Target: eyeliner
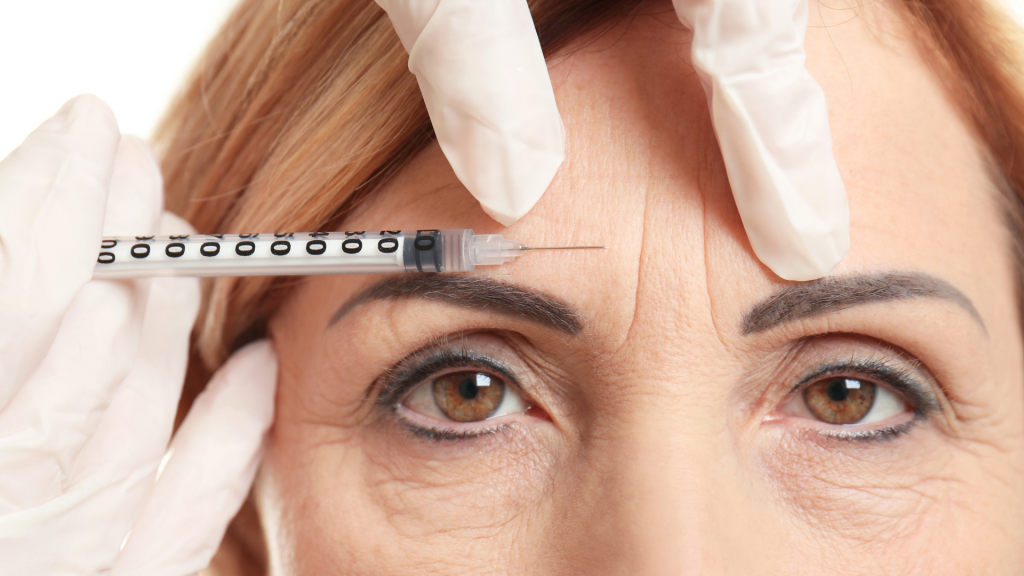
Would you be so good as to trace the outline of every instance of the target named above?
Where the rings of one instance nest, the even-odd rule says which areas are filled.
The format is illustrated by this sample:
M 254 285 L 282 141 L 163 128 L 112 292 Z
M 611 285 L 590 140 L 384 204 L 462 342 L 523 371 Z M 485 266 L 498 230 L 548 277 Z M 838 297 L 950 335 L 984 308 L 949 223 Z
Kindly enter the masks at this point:
M 876 379 L 890 386 L 905 396 L 913 405 L 916 413 L 920 415 L 927 415 L 940 410 L 940 406 L 933 393 L 928 388 L 909 375 L 907 370 L 894 367 L 881 360 L 854 360 L 842 362 L 832 362 L 819 367 L 804 377 L 790 390 L 790 394 L 794 393 L 816 379 L 832 376 L 858 374 Z

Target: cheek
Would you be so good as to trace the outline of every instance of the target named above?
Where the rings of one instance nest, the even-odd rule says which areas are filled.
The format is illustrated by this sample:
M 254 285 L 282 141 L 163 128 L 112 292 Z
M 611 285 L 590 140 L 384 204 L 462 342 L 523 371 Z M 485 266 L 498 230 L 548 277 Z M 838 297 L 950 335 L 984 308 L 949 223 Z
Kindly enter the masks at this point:
M 495 566 L 520 567 L 526 558 L 514 556 L 512 550 L 530 551 L 529 539 L 543 537 L 539 527 L 547 525 L 552 490 L 550 479 L 554 465 L 555 439 L 549 424 L 514 423 L 504 432 L 466 442 L 444 444 L 414 438 L 395 422 L 381 421 L 347 430 L 279 422 L 272 447 L 265 462 L 266 475 L 277 480 L 261 484 L 277 488 L 284 545 L 295 557 L 321 558 L 318 567 L 363 565 L 378 573 L 413 573 L 430 563 L 444 573 L 489 573 Z M 469 567 L 466 563 L 487 562 Z
M 973 471 L 979 467 L 977 456 L 922 424 L 880 450 L 846 441 L 802 439 L 783 431 L 774 431 L 769 448 L 761 452 L 760 464 L 774 493 L 776 505 L 781 505 L 778 515 L 793 518 L 803 529 L 790 531 L 793 555 L 819 557 L 826 553 L 843 571 L 855 567 L 876 573 L 963 573 L 971 570 L 950 571 L 951 550 L 958 550 L 954 557 L 984 558 L 987 543 L 1005 541 L 1001 510 L 1017 498 L 1005 492 L 994 478 L 980 479 Z M 981 497 L 977 494 L 1003 494 L 1003 498 Z M 1007 550 L 1000 550 L 995 557 L 1006 557 Z
M 389 518 L 389 522 L 396 531 L 415 534 L 432 540 L 440 528 L 472 531 L 480 528 L 493 533 L 503 531 L 495 528 L 515 524 L 522 518 L 534 515 L 549 494 L 546 478 L 552 467 L 552 448 L 543 437 L 545 424 L 533 426 L 524 422 L 515 424 L 493 436 L 449 444 L 414 439 L 401 430 L 390 430 L 382 434 L 369 433 L 370 439 L 361 447 L 363 463 L 359 481 L 369 502 Z M 384 424 L 388 428 L 398 425 Z

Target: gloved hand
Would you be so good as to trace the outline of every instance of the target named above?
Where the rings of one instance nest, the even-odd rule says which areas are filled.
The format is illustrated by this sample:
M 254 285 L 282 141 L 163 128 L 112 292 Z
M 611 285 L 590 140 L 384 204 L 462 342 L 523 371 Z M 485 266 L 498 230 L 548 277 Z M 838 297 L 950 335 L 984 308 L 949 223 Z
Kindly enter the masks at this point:
M 779 276 L 789 280 L 810 280 L 826 276 L 844 257 L 849 245 L 849 215 L 845 191 L 834 159 L 824 94 L 805 68 L 804 40 L 808 17 L 807 0 L 674 0 L 677 16 L 693 31 L 692 60 L 704 87 L 734 197 L 755 255 Z M 376 0 L 387 12 L 409 56 L 409 68 L 417 77 L 438 140 L 455 173 L 488 214 L 507 227 L 527 213 L 541 197 L 564 158 L 564 136 L 545 63 L 525 0 Z
M 849 212 L 845 190 L 834 159 L 824 92 L 805 68 L 804 42 L 808 20 L 808 0 L 672 0 L 679 20 L 694 32 L 691 47 L 692 62 L 703 85 L 734 197 L 752 248 L 760 260 L 782 278 L 789 280 L 813 280 L 829 274 L 849 249 Z
M 162 182 L 156 162 L 143 141 L 121 136 L 111 110 L 95 96 L 81 96 L 69 102 L 0 163 L 0 573 L 39 576 L 113 574 L 185 576 L 206 566 L 253 479 L 264 434 L 272 419 L 276 359 L 268 342 L 257 343 L 239 352 L 216 375 L 167 449 L 186 365 L 190 330 L 200 302 L 198 280 L 182 278 L 130 281 L 90 281 L 102 235 L 190 233 L 188 224 L 165 212 L 161 218 Z
M 409 56 L 409 68 L 416 76 L 440 146 L 457 176 L 492 218 L 509 227 L 534 206 L 551 182 L 564 159 L 565 137 L 564 127 L 556 105 L 549 73 L 526 0 L 375 0 L 387 12 Z

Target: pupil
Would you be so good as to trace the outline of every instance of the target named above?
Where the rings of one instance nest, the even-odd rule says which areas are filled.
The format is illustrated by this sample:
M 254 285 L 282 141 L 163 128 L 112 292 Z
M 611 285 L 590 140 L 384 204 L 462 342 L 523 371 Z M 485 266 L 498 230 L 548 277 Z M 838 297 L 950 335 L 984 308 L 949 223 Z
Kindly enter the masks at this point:
M 466 378 L 460 381 L 458 388 L 460 395 L 465 399 L 471 400 L 477 396 L 478 392 L 478 387 L 475 381 L 475 378 Z
M 849 393 L 846 384 L 845 379 L 838 379 L 829 386 L 827 392 L 830 399 L 836 402 L 841 402 L 847 400 Z

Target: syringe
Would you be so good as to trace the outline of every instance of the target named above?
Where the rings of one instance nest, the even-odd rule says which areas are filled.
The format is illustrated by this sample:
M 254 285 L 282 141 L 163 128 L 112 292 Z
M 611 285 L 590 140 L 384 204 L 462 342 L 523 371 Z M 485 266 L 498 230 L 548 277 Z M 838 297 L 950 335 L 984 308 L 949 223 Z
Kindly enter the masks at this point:
M 513 260 L 529 250 L 599 249 L 605 246 L 541 247 L 530 248 L 497 234 L 477 235 L 470 228 L 453 230 L 316 232 L 305 233 L 234 234 L 121 237 L 103 238 L 93 277 L 99 279 L 175 276 L 248 276 L 368 273 L 472 271 L 477 265 L 499 265 Z

